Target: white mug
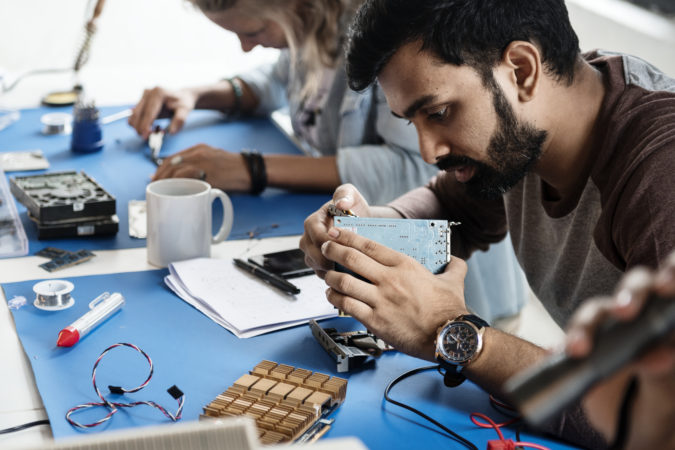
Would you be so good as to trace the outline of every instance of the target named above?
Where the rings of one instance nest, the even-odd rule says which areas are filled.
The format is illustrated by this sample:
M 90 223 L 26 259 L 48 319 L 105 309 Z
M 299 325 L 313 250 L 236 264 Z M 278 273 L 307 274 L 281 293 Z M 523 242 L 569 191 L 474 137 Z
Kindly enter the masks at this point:
M 151 182 L 146 188 L 147 218 L 147 257 L 150 264 L 160 267 L 166 267 L 173 262 L 199 257 L 210 257 L 212 244 L 225 240 L 231 231 L 233 220 L 233 208 L 230 199 L 222 190 L 212 188 L 207 182 L 195 179 L 173 178 Z M 212 203 L 217 197 L 221 200 L 223 207 L 223 223 L 215 236 L 212 235 Z

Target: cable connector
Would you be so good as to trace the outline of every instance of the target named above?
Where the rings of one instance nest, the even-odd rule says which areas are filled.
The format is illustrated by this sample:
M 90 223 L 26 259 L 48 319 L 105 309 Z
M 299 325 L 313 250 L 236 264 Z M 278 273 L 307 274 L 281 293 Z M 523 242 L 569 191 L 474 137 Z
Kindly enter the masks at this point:
M 487 450 L 515 450 L 515 443 L 511 438 L 506 440 L 489 440 L 487 444 Z
M 178 399 L 184 395 L 184 393 L 175 385 L 174 385 L 168 389 L 167 388 L 167 392 L 175 399 Z
M 111 394 L 118 394 L 120 395 L 125 393 L 124 389 L 122 387 L 118 386 L 113 386 L 109 385 L 108 388 Z

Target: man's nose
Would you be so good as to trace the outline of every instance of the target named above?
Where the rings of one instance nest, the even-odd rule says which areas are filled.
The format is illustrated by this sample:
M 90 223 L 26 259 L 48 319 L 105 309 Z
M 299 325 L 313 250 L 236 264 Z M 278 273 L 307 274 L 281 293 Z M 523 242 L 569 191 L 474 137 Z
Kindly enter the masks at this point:
M 418 128 L 417 128 L 420 151 L 424 161 L 430 164 L 436 164 L 439 157 L 450 153 L 449 145 L 445 144 L 441 138 L 434 133 Z

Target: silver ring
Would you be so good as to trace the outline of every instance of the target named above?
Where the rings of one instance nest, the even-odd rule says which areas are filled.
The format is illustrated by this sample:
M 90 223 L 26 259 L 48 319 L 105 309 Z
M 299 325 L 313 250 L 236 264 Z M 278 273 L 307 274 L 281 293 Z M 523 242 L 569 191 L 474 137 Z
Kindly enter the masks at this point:
M 181 164 L 183 160 L 182 156 L 178 155 L 173 157 L 172 157 L 170 161 L 171 165 L 173 166 Z
M 198 178 L 203 181 L 206 179 L 206 174 L 204 170 L 200 170 L 198 173 Z

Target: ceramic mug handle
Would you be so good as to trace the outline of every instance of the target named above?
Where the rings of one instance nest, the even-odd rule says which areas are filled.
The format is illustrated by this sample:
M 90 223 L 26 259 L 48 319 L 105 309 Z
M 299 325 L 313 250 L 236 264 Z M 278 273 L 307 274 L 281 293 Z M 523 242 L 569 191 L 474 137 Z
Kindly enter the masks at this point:
M 211 188 L 210 194 L 211 204 L 216 198 L 220 199 L 223 206 L 223 223 L 215 236 L 212 236 L 212 244 L 218 243 L 224 241 L 230 234 L 233 224 L 233 207 L 230 198 L 222 190 L 215 188 Z

